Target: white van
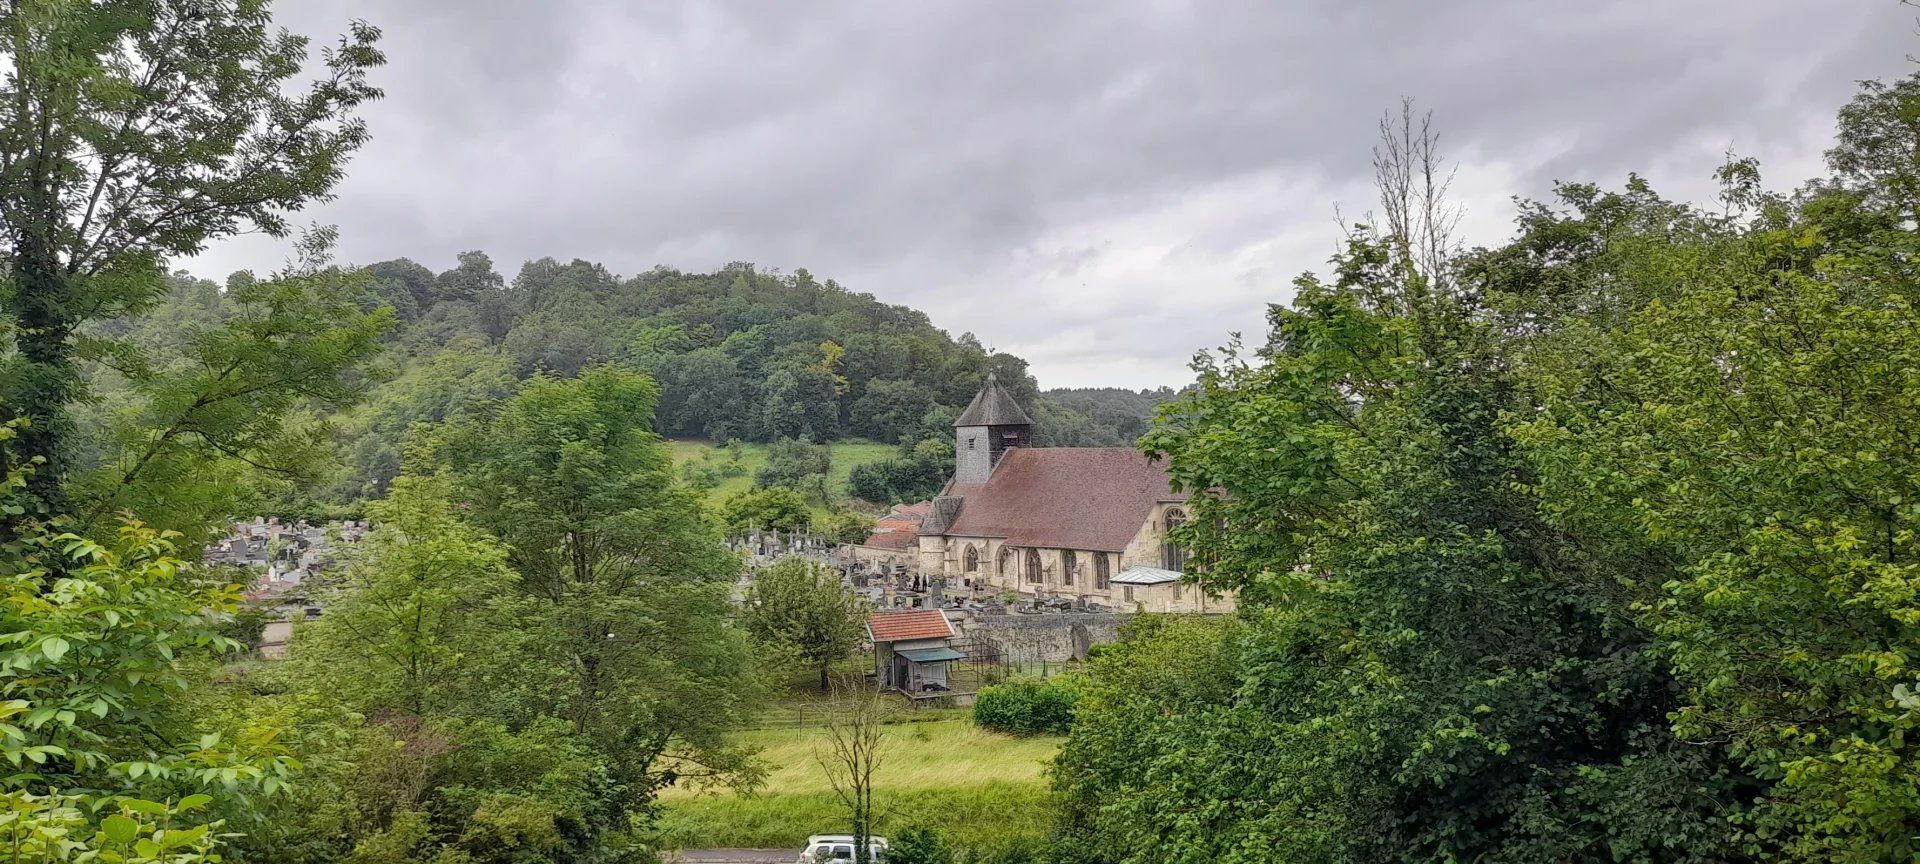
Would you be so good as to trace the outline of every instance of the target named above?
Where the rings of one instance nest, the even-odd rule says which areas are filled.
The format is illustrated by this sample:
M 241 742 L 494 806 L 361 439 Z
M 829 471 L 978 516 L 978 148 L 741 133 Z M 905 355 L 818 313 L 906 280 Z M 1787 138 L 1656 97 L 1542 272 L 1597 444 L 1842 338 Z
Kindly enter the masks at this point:
M 850 862 L 854 860 L 854 837 L 848 834 L 811 835 L 796 864 L 821 864 L 825 862 Z M 888 842 L 884 837 L 868 836 L 870 860 L 877 863 L 884 862 Z

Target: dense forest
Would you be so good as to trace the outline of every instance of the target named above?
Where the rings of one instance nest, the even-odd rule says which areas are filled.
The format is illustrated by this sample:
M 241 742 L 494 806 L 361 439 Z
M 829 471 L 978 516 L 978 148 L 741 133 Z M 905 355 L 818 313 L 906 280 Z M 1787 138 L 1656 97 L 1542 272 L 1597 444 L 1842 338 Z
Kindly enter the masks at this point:
M 904 808 L 889 864 L 1141 864 L 1165 862 L 1911 862 L 1920 857 L 1920 153 L 1920 77 L 1865 83 L 1840 114 L 1825 176 L 1772 192 L 1752 159 L 1728 158 L 1715 203 L 1670 201 L 1645 182 L 1561 184 L 1550 201 L 1519 203 L 1514 235 L 1479 248 L 1455 238 L 1437 141 L 1411 106 L 1381 124 L 1378 220 L 1352 226 L 1325 273 L 1301 275 L 1262 340 L 1201 353 L 1187 391 L 1036 391 L 1021 362 L 805 274 L 653 272 L 622 280 L 589 263 L 530 262 L 509 282 L 476 252 L 442 274 L 404 261 L 354 268 L 330 263 L 328 232 L 294 236 L 288 215 L 333 193 L 367 129 L 380 32 L 358 24 L 325 52 L 278 30 L 263 3 L 33 1 L 0 8 L 9 33 L 0 117 L 0 221 L 7 238 L 0 316 L 0 758 L 0 847 L 10 861 L 139 864 L 640 864 L 674 847 L 669 791 L 755 788 L 781 772 L 741 737 L 796 675 L 808 691 L 846 664 L 860 696 L 833 704 L 815 761 L 861 778 L 889 734 L 913 762 L 934 735 L 882 728 L 864 676 L 867 600 L 820 563 L 792 555 L 746 584 L 724 521 L 803 520 L 825 439 L 866 436 L 901 450 L 851 481 L 877 498 L 904 496 L 949 455 L 944 423 L 990 370 L 1033 406 L 1049 442 L 1129 440 L 1164 461 L 1193 511 L 1174 533 L 1197 589 L 1236 594 L 1232 615 L 1139 616 L 1067 674 L 984 689 L 960 747 L 977 752 L 1039 733 L 1064 733 L 1038 806 L 983 806 L 986 842 L 955 851 L 939 835 L 954 810 Z M 205 564 L 205 543 L 264 504 L 361 501 L 373 527 L 338 563 L 320 618 L 298 622 L 284 661 L 253 655 L 263 621 L 243 574 Z M 714 512 L 662 434 L 767 441 L 757 489 Z M 213 283 L 166 275 L 178 257 L 254 228 L 284 239 L 296 253 L 284 270 Z M 892 792 L 843 781 L 818 821 L 866 828 Z M 1048 824 L 1016 836 L 1015 815 Z

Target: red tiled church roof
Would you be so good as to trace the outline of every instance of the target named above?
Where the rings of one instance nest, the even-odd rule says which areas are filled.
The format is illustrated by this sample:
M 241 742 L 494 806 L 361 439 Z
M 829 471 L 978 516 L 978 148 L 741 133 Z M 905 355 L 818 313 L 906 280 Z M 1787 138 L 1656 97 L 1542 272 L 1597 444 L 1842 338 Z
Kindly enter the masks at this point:
M 963 490 L 951 487 L 946 494 L 966 496 L 957 517 L 943 533 L 948 536 L 1002 537 L 1009 545 L 1122 552 L 1149 517 L 1157 501 L 1185 500 L 1187 495 L 1174 493 L 1163 465 L 1128 447 L 1102 448 L 1015 448 L 1007 451 L 984 484 Z
M 868 623 L 868 629 L 871 640 L 877 643 L 921 639 L 950 638 L 955 634 L 943 611 L 936 609 L 918 609 L 914 610 L 880 611 L 871 614 Z

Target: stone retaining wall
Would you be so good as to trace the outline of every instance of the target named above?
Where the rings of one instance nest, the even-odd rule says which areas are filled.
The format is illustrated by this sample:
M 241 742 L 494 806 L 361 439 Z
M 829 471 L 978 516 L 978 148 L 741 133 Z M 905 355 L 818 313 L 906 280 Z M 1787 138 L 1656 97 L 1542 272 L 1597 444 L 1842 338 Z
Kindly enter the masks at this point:
M 1133 616 L 1127 614 L 1066 612 L 1050 613 L 1005 613 L 995 614 L 961 611 L 948 611 L 961 639 L 989 643 L 1000 650 L 1009 662 L 1061 662 L 1086 659 L 1087 649 L 1093 645 L 1118 641 L 1120 625 Z

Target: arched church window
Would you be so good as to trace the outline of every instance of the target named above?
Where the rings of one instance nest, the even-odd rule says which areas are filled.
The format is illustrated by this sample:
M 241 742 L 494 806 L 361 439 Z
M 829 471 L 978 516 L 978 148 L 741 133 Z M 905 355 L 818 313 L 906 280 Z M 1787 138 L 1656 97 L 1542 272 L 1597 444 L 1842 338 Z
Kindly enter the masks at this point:
M 1028 548 L 1025 555 L 1027 582 L 1037 585 L 1043 581 L 1043 574 L 1039 550 L 1035 548 Z
M 976 572 L 979 567 L 979 556 L 977 548 L 969 543 L 965 548 L 963 555 L 963 568 L 965 572 Z
M 1163 561 L 1165 569 L 1182 573 L 1187 557 L 1186 552 L 1172 540 L 1173 531 L 1183 524 L 1187 517 L 1184 511 L 1177 508 L 1166 510 L 1165 521 L 1167 534 L 1163 544 Z
M 1071 550 L 1062 550 L 1062 584 L 1069 586 L 1073 585 L 1075 573 L 1077 569 L 1077 557 L 1075 552 Z
M 1094 555 L 1094 588 L 1105 591 L 1110 585 L 1110 565 L 1107 553 L 1101 552 Z

